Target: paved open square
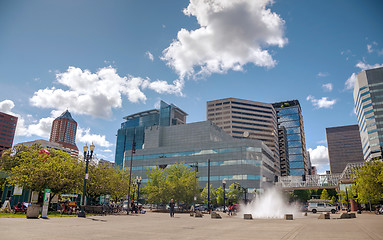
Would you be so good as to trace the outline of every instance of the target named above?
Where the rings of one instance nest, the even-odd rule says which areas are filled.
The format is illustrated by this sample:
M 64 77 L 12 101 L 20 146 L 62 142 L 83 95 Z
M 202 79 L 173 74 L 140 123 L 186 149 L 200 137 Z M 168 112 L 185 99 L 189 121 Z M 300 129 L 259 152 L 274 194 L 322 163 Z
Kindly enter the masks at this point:
M 223 215 L 223 219 L 212 219 L 206 213 L 203 218 L 190 217 L 189 214 L 176 214 L 174 218 L 170 218 L 168 214 L 150 212 L 144 215 L 137 215 L 93 216 L 85 218 L 77 218 L 59 217 L 47 219 L 0 218 L 0 239 L 10 240 L 15 239 L 28 239 L 32 240 L 39 239 L 119 239 L 183 239 L 269 239 L 349 239 L 383 239 L 383 216 L 379 215 L 364 213 L 353 219 L 338 219 L 341 214 L 331 214 L 331 219 L 318 219 L 319 214 L 309 214 L 305 217 L 296 218 L 291 221 L 279 219 L 261 219 L 245 220 L 239 216 L 231 216 Z

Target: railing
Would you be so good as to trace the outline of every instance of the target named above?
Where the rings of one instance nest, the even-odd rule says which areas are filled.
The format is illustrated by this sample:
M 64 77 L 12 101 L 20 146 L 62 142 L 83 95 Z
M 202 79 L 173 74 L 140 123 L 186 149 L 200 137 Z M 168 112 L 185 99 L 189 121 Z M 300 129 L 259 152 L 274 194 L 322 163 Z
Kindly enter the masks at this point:
M 306 189 L 329 188 L 336 188 L 341 180 L 351 180 L 358 169 L 362 167 L 365 163 L 348 163 L 345 168 L 343 172 L 339 174 L 312 175 L 300 176 L 285 176 L 280 178 L 276 185 L 284 189 Z

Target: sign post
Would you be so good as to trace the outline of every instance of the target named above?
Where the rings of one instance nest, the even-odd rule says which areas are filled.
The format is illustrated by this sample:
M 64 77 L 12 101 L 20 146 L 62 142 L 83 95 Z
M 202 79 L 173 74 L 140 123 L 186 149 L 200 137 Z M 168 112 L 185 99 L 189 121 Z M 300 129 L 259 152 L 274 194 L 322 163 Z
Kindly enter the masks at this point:
M 48 217 L 47 218 L 48 209 L 49 205 L 50 195 L 51 190 L 49 189 L 45 189 L 44 193 L 44 197 L 43 206 L 41 217 L 47 219 Z

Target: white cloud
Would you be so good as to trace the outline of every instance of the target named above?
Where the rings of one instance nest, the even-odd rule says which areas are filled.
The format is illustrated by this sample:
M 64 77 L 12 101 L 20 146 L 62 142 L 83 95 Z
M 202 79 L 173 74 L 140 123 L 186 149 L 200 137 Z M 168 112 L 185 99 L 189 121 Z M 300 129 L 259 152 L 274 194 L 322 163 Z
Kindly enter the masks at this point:
M 151 54 L 148 50 L 145 54 L 151 61 L 154 61 L 154 56 L 152 54 L 152 52 Z
M 355 73 L 351 73 L 353 74 L 346 80 L 345 84 L 345 88 L 348 90 L 353 89 L 355 84 L 356 79 L 356 75 Z
M 308 150 L 310 154 L 310 158 L 312 165 L 317 166 L 322 166 L 327 164 L 328 166 L 329 162 L 328 151 L 327 147 L 326 147 L 322 145 L 319 145 L 314 149 L 309 148 Z
M 382 67 L 383 67 L 383 64 L 377 64 L 379 63 L 372 65 L 368 64 L 362 61 L 360 61 L 354 66 L 357 67 L 362 71 L 366 70 L 371 69 Z M 345 84 L 345 88 L 346 90 L 350 90 L 354 88 L 355 83 L 356 79 L 356 75 L 355 73 L 351 73 L 353 74 L 346 80 Z
M 15 106 L 14 102 L 11 100 L 5 100 L 1 102 L 0 103 L 0 111 L 17 117 L 18 118 L 15 135 L 18 136 L 25 136 L 29 137 L 34 135 L 40 137 L 49 138 L 50 133 L 51 129 L 51 125 L 54 118 L 49 117 L 40 119 L 38 122 L 32 118 L 32 116 L 28 114 L 26 119 L 24 118 L 19 114 L 12 112 L 12 110 Z M 30 122 L 35 123 L 33 124 L 27 124 L 27 119 L 29 123 Z
M 112 144 L 108 141 L 106 139 L 105 135 L 92 134 L 91 135 L 89 127 L 88 129 L 84 129 L 80 127 L 77 128 L 76 137 L 76 141 L 84 143 L 87 144 L 95 143 L 93 144 L 97 147 L 98 146 L 105 147 L 107 148 L 112 146 Z
M 383 67 L 383 64 L 377 64 L 379 63 L 372 65 L 371 65 L 361 61 L 359 61 L 356 65 L 356 67 L 360 68 L 362 71 L 365 70 L 376 68 Z
M 307 101 L 311 101 L 312 104 L 317 108 L 332 108 L 335 103 L 336 103 L 336 99 L 330 100 L 326 97 L 322 97 L 321 99 L 314 99 L 316 98 L 310 95 L 306 98 Z
M 165 93 L 182 95 L 183 81 L 175 80 L 173 85 L 161 80 L 151 82 L 149 78 L 144 79 L 140 77 L 136 77 L 130 76 L 126 77 L 122 77 L 118 75 L 115 68 L 111 66 L 99 69 L 96 73 L 92 73 L 88 70 L 84 70 L 74 67 L 69 67 L 66 72 L 56 74 L 57 81 L 68 88 L 68 90 L 56 89 L 55 87 L 38 90 L 30 99 L 31 105 L 44 108 L 52 108 L 59 112 L 63 112 L 67 109 L 74 113 L 91 115 L 95 117 L 99 117 L 106 118 L 112 116 L 112 108 L 120 108 L 122 105 L 122 95 L 127 96 L 129 101 L 134 103 L 146 101 L 146 96 L 142 90 L 148 88 L 159 93 Z
M 1 102 L 0 103 L 0 111 L 5 113 L 7 114 L 14 115 L 11 111 L 14 107 L 15 105 L 13 101 L 8 99 L 6 100 L 5 100 Z
M 319 72 L 317 75 L 317 77 L 326 77 L 330 74 L 326 72 L 322 73 L 324 72 Z
M 372 53 L 373 52 L 372 45 L 371 44 L 367 44 L 367 47 L 368 53 Z
M 328 84 L 323 84 L 322 87 L 324 90 L 324 91 L 331 92 L 333 89 L 333 84 L 331 83 L 326 83 Z
M 271 11 L 267 6 L 272 4 L 272 0 L 263 0 L 259 1 L 249 0 L 239 0 L 235 1 L 229 0 L 191 0 L 188 6 L 184 11 L 184 15 L 196 17 L 200 28 L 190 31 L 182 28 L 178 33 L 177 37 L 163 53 L 162 59 L 178 73 L 181 79 L 192 76 L 194 78 L 203 77 L 215 73 L 224 73 L 229 70 L 242 71 L 245 64 L 252 63 L 257 66 L 268 67 L 274 67 L 276 62 L 268 51 L 263 48 L 270 46 L 275 46 L 282 47 L 289 41 L 284 36 L 284 27 L 285 21 L 277 14 Z

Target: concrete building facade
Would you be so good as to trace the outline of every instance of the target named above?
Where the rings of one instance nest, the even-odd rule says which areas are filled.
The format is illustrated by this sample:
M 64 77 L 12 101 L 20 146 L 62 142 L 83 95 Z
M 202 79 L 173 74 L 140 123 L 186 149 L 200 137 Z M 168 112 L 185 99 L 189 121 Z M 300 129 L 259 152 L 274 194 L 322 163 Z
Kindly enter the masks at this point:
M 17 117 L 1 112 L 0 113 L 0 153 L 3 151 L 12 147 L 18 119 Z
M 280 153 L 278 140 L 277 119 L 276 113 L 272 104 L 234 98 L 227 98 L 210 101 L 207 102 L 207 120 L 208 120 L 214 123 L 234 138 L 244 138 L 261 140 L 272 152 L 273 164 L 273 168 L 276 175 L 280 176 Z
M 342 173 L 348 163 L 358 163 L 364 161 L 361 140 L 358 125 L 349 125 L 345 126 L 326 128 L 327 145 L 328 149 L 329 161 L 331 173 Z
M 290 171 L 290 175 L 296 176 L 301 175 L 309 175 L 309 165 L 307 156 L 304 127 L 301 107 L 298 100 L 292 100 L 290 101 L 278 102 L 272 104 L 276 112 L 277 116 L 278 128 L 282 126 L 286 128 L 287 136 L 288 150 Z
M 366 160 L 377 157 L 382 158 L 383 134 L 383 67 L 363 71 L 356 76 L 353 95 L 362 145 L 364 160 Z
M 208 160 L 210 160 L 210 181 L 214 188 L 222 187 L 222 180 L 226 181 L 228 186 L 235 182 L 239 183 L 243 188 L 248 188 L 248 192 L 251 192 L 255 189 L 260 190 L 272 186 L 275 176 L 274 170 L 273 153 L 263 142 L 253 139 L 235 139 L 213 123 L 208 121 L 194 123 L 168 126 L 153 126 L 145 128 L 145 133 L 144 148 L 136 150 L 133 158 L 132 177 L 141 176 L 143 183 L 147 183 L 146 169 L 151 169 L 157 166 L 165 168 L 175 163 L 183 163 L 187 166 L 198 164 L 199 170 L 198 177 L 200 184 L 200 188 L 204 188 L 208 180 Z M 125 166 L 130 166 L 131 149 L 125 152 Z

